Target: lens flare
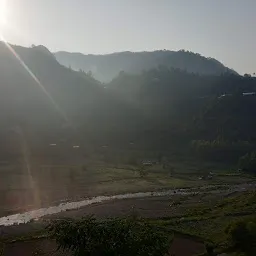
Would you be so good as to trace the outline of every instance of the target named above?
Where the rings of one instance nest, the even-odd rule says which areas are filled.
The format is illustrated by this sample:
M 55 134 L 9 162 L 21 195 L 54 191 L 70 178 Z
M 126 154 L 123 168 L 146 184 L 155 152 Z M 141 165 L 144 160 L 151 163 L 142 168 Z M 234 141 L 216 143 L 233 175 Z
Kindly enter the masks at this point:
M 42 84 L 39 80 L 34 74 L 31 70 L 21 58 L 8 42 L 7 42 L 2 34 L 0 34 L 0 40 L 4 42 L 4 43 L 11 53 L 15 56 L 18 61 L 29 74 L 40 88 L 48 98 L 52 104 L 59 113 L 64 119 L 67 123 L 69 123 L 66 114 L 60 109 L 58 105 L 54 100 L 51 95 L 50 95 Z
M 27 142 L 26 138 L 24 135 L 23 131 L 20 127 L 16 127 L 15 132 L 19 135 L 20 141 L 21 151 L 23 158 L 24 167 L 26 171 L 26 175 L 28 178 L 28 184 L 30 189 L 32 189 L 33 193 L 33 204 L 37 207 L 41 207 L 41 201 L 38 186 L 37 188 L 37 184 L 33 176 L 33 172 L 31 167 L 30 156 L 30 151 Z

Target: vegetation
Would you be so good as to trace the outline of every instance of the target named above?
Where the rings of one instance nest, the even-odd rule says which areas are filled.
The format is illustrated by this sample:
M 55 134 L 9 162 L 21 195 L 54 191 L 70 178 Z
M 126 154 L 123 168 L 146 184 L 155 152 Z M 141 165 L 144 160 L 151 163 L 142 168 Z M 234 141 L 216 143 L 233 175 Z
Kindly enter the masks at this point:
M 146 219 L 139 219 L 137 213 L 127 218 L 96 219 L 91 216 L 85 218 L 81 220 L 71 219 L 67 219 L 54 221 L 49 225 L 47 234 L 37 234 L 33 237 L 16 238 L 12 237 L 7 241 L 2 241 L 7 244 L 12 241 L 31 241 L 31 245 L 38 244 L 36 241 L 47 238 L 56 240 L 60 250 L 62 249 L 70 250 L 76 255 L 88 255 L 90 250 L 92 254 L 97 250 L 106 250 L 107 255 L 113 255 L 111 249 L 115 250 L 122 255 L 126 255 L 128 248 L 135 251 L 136 247 L 142 248 L 139 255 L 163 255 L 159 251 L 166 251 L 170 246 L 173 237 L 186 237 L 191 240 L 200 241 L 205 243 L 205 247 L 206 255 L 217 255 L 225 252 L 232 255 L 241 255 L 252 256 L 256 254 L 253 250 L 255 243 L 255 225 L 256 195 L 254 191 L 228 195 L 225 199 L 222 194 L 208 195 L 207 193 L 199 195 L 187 195 L 178 199 L 180 203 L 174 203 L 169 207 L 172 207 L 170 216 L 162 218 Z M 139 247 L 147 242 L 148 240 L 152 254 L 148 254 L 147 247 Z M 181 246 L 186 246 L 186 242 Z M 130 246 L 130 242 L 135 246 Z M 122 247 L 127 249 L 122 251 Z M 55 247 L 51 248 L 54 252 Z M 200 198 L 200 202 L 196 201 Z
M 120 71 L 137 74 L 143 71 L 158 67 L 159 65 L 187 70 L 188 72 L 202 74 L 210 74 L 219 75 L 226 72 L 234 73 L 235 75 L 236 72 L 227 68 L 220 62 L 212 58 L 207 58 L 195 53 L 183 50 L 175 52 L 176 51 L 161 50 L 163 51 L 143 52 L 123 52 L 104 55 L 84 55 L 80 53 L 57 52 L 55 55 L 58 61 L 62 64 L 68 67 L 70 66 L 74 69 L 77 70 L 81 69 L 87 72 L 91 71 L 94 76 L 101 81 L 108 82 L 118 75 Z M 93 65 L 93 70 L 90 69 Z
M 197 204 L 187 209 L 185 213 L 171 218 L 166 218 L 162 221 L 158 221 L 158 225 L 167 226 L 172 229 L 182 233 L 189 234 L 203 239 L 210 248 L 206 247 L 209 255 L 214 255 L 223 252 L 241 252 L 248 253 L 244 255 L 255 255 L 255 250 L 255 226 L 256 196 L 255 191 L 251 192 L 247 192 L 211 202 L 210 200 L 202 199 L 204 203 L 202 204 Z M 249 247 L 252 250 L 246 251 Z M 209 252 L 213 250 L 212 254 Z
M 0 241 L 0 256 L 3 256 L 4 254 L 4 246 Z
M 240 220 L 233 223 L 228 226 L 226 230 L 227 233 L 232 246 L 232 249 L 236 251 L 240 251 L 246 255 L 251 255 L 251 256 L 256 254 L 256 218 L 253 219 L 241 220 Z
M 122 71 L 110 82 L 104 85 L 92 77 L 95 75 L 87 70 L 75 71 L 59 64 L 52 53 L 42 46 L 35 46 L 28 48 L 12 46 L 31 71 L 27 71 L 4 45 L 0 42 L 0 124 L 1 196 L 1 210 L 9 213 L 10 209 L 26 210 L 27 206 L 38 207 L 58 202 L 64 198 L 91 196 L 184 187 L 247 182 L 250 175 L 239 174 L 233 175 L 229 170 L 239 162 L 239 168 L 251 173 L 256 173 L 256 121 L 255 117 L 256 99 L 256 78 L 248 75 L 239 76 L 216 61 L 188 52 L 155 52 L 149 55 L 155 60 L 160 56 L 159 61 L 152 62 L 143 57 L 149 53 L 141 53 L 143 61 L 141 65 L 129 65 L 135 70 Z M 51 237 L 56 239 L 61 248 L 70 249 L 76 255 L 137 255 L 161 255 L 167 251 L 169 244 L 169 229 L 200 237 L 208 242 L 207 248 L 208 254 L 213 254 L 217 250 L 237 249 L 243 253 L 251 253 L 247 248 L 254 249 L 256 200 L 255 193 L 245 193 L 238 196 L 228 196 L 217 201 L 213 199 L 192 202 L 175 215 L 164 219 L 146 220 L 125 218 L 104 220 L 97 220 L 92 217 L 76 221 L 66 220 L 54 222 L 50 225 L 48 230 Z M 153 158 L 158 160 L 156 165 L 145 168 L 138 165 L 141 161 Z M 218 167 L 209 168 L 205 165 L 208 160 L 218 162 Z M 186 200 L 173 202 L 170 207 L 182 207 Z M 209 181 L 200 178 L 213 171 L 213 180 Z M 180 59 L 186 64 L 178 65 L 176 61 Z M 220 169 L 225 169 L 226 173 L 221 175 Z M 47 167 L 41 167 L 42 163 L 47 163 Z M 70 167 L 72 160 L 75 166 Z M 123 53 L 128 57 L 131 53 Z M 231 220 L 237 224 L 230 224 Z
M 239 161 L 239 167 L 243 170 L 247 172 L 253 173 L 256 174 L 256 152 L 254 151 L 250 153 L 248 153 L 240 158 Z
M 111 162 L 111 156 L 107 153 L 109 148 L 166 151 L 172 151 L 184 154 L 184 150 L 193 140 L 204 141 L 224 141 L 230 143 L 231 148 L 239 141 L 248 141 L 254 146 L 256 142 L 256 124 L 253 112 L 256 106 L 256 99 L 255 95 L 243 96 L 243 92 L 256 92 L 256 78 L 248 76 L 243 77 L 231 72 L 222 73 L 227 69 L 222 67 L 217 73 L 221 76 L 215 75 L 214 66 L 219 64 L 215 61 L 207 59 L 195 54 L 182 51 L 175 53 L 170 53 L 170 58 L 184 59 L 184 63 L 190 59 L 199 59 L 200 63 L 215 63 L 207 72 L 197 72 L 189 73 L 180 67 L 172 68 L 176 65 L 167 65 L 168 61 L 133 74 L 122 72 L 108 84 L 103 85 L 92 77 L 91 72 L 75 71 L 60 65 L 52 54 L 44 46 L 35 46 L 31 48 L 12 46 L 17 53 L 31 70 L 38 80 L 34 80 L 13 56 L 4 44 L 0 44 L 1 60 L 1 67 L 0 71 L 1 79 L 1 108 L 0 143 L 5 146 L 1 153 L 3 159 L 15 157 L 19 157 L 21 153 L 19 149 L 20 137 L 12 127 L 18 127 L 20 132 L 25 136 L 31 152 L 35 155 L 49 154 L 48 145 L 55 142 L 64 141 L 67 146 L 77 143 L 81 146 L 94 150 L 105 145 L 110 145 L 105 150 L 105 159 Z M 164 60 L 167 51 L 151 53 L 161 56 Z M 233 161 L 250 151 L 242 151 L 241 155 L 232 157 Z M 38 81 L 43 85 L 47 93 L 38 85 Z M 231 157 L 226 150 L 227 158 Z M 11 132 L 16 136 L 8 136 Z
M 56 221 L 49 225 L 48 229 L 51 237 L 56 239 L 60 249 L 67 249 L 73 251 L 73 255 L 79 256 L 80 255 L 91 255 L 89 256 L 98 255 L 131 255 L 146 256 L 150 255 L 155 256 L 161 256 L 168 252 L 171 239 L 167 233 L 153 225 L 143 220 L 139 220 L 134 218 L 110 219 L 105 221 L 99 221 L 92 217 L 88 217 L 78 221 L 70 220 L 66 220 Z
M 197 154 L 204 159 L 209 160 L 221 161 L 225 162 L 231 161 L 238 158 L 245 153 L 253 149 L 255 146 L 247 141 L 240 141 L 232 142 L 219 139 L 217 139 L 212 141 L 206 140 L 193 140 L 191 144 L 192 150 Z

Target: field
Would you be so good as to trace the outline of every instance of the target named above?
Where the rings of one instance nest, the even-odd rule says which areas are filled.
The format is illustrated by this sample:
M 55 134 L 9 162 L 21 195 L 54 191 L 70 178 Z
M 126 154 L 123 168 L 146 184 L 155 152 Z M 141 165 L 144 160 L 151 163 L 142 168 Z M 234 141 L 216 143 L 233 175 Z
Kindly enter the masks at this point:
M 252 180 L 252 178 L 235 171 L 235 166 L 232 171 L 223 166 L 205 163 L 196 163 L 192 161 L 175 161 L 170 159 L 167 164 L 159 163 L 145 168 L 141 174 L 142 164 L 113 164 L 100 161 L 82 161 L 78 164 L 47 164 L 33 163 L 29 166 L 25 166 L 21 164 L 9 164 L 0 166 L 0 217 L 10 214 L 53 205 L 69 200 L 77 200 L 84 198 L 100 195 L 109 195 L 133 192 L 154 191 L 174 188 L 199 187 L 206 185 L 228 184 L 245 183 Z M 212 177 L 208 178 L 209 174 Z
M 191 256 L 205 251 L 205 242 L 215 243 L 220 248 L 225 248 L 222 241 L 226 241 L 225 232 L 226 226 L 233 220 L 250 216 L 255 216 L 255 208 L 254 197 L 246 192 L 231 193 L 228 187 L 237 184 L 249 191 L 255 190 L 255 186 L 251 186 L 247 184 L 255 184 L 255 177 L 239 172 L 236 166 L 229 166 L 221 164 L 196 161 L 194 159 L 170 157 L 160 161 L 151 161 L 155 163 L 146 167 L 141 164 L 142 160 L 136 162 L 128 157 L 127 161 L 110 161 L 105 158 L 97 159 L 81 157 L 72 162 L 63 160 L 57 161 L 41 161 L 37 160 L 29 161 L 25 166 L 24 161 L 13 163 L 0 163 L 0 217 L 15 213 L 24 212 L 33 209 L 55 205 L 63 202 L 88 198 L 99 195 L 106 195 L 123 194 L 133 192 L 160 191 L 169 189 L 190 188 L 197 190 L 204 189 L 200 194 L 190 195 L 179 195 L 151 198 L 128 199 L 95 204 L 76 210 L 72 210 L 58 214 L 45 217 L 39 221 L 12 227 L 0 227 L 3 256 L 20 254 L 18 255 L 70 255 L 56 252 L 56 244 L 45 237 L 44 227 L 49 220 L 64 217 L 79 218 L 88 214 L 92 214 L 99 218 L 113 217 L 134 214 L 146 218 L 157 225 L 167 228 L 174 237 L 173 243 L 170 247 L 170 255 Z M 213 191 L 218 191 L 225 186 L 225 191 L 220 193 L 209 193 Z M 151 159 L 147 155 L 144 159 Z
M 75 218 L 79 218 L 83 216 L 93 214 L 98 218 L 103 218 L 128 215 L 133 214 L 145 218 L 150 222 L 167 229 L 175 237 L 169 250 L 177 256 L 191 256 L 205 251 L 205 243 L 213 244 L 219 252 L 225 251 L 228 245 L 227 236 L 225 230 L 228 225 L 234 221 L 240 219 L 255 218 L 256 204 L 255 186 L 245 192 L 230 193 L 227 189 L 226 193 L 212 194 L 206 192 L 202 194 L 181 196 L 179 195 L 155 198 L 133 199 L 121 200 L 92 205 L 78 210 L 70 211 L 47 217 L 40 222 L 30 223 L 26 225 L 7 228 L 3 230 L 4 255 L 11 255 L 15 251 L 25 252 L 19 255 L 70 255 L 68 254 L 59 254 L 55 252 L 56 246 L 53 241 L 48 240 L 43 228 L 50 219 L 70 217 Z M 51 254 L 48 254 L 50 250 Z

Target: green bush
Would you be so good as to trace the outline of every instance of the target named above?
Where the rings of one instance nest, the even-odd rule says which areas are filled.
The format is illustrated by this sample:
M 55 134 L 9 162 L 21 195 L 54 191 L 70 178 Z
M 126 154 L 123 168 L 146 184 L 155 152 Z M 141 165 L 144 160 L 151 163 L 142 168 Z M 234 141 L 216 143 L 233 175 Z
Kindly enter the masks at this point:
M 256 219 L 252 220 L 243 220 L 235 222 L 231 224 L 227 227 L 226 232 L 227 233 L 232 246 L 234 249 L 245 253 L 248 255 L 256 255 Z
M 256 151 L 255 151 L 251 153 L 248 153 L 239 159 L 239 168 L 245 171 L 252 172 L 252 173 L 256 173 Z
M 205 243 L 205 247 L 207 254 L 207 256 L 214 256 L 215 254 L 214 253 L 215 245 L 211 243 Z
M 254 145 L 246 141 L 241 141 L 231 142 L 220 139 L 210 141 L 206 140 L 194 140 L 191 142 L 191 146 L 192 152 L 194 152 L 201 157 L 208 160 L 221 161 L 237 161 L 238 158 L 247 152 L 254 149 Z
M 149 256 L 161 256 L 167 254 L 171 241 L 169 235 L 153 225 L 152 225 L 145 221 L 130 217 L 131 218 L 116 218 L 103 221 L 98 221 L 92 216 L 81 219 L 83 220 L 64 220 L 54 221 L 47 227 L 50 237 L 54 238 L 59 246 L 59 249 L 67 249 L 72 251 L 74 256 L 87 255 L 94 256 L 99 255 L 124 256 L 128 255 Z

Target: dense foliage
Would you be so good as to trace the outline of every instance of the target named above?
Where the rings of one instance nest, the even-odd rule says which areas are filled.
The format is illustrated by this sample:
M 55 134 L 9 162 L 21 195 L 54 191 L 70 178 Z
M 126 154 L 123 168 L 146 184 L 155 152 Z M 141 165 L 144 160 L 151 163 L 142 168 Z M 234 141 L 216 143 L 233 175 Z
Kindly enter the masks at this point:
M 233 159 L 237 159 L 242 155 L 252 150 L 255 146 L 247 141 L 238 141 L 234 142 L 226 141 L 219 139 L 217 139 L 212 141 L 206 140 L 193 140 L 191 143 L 191 147 L 194 153 L 195 153 L 204 159 L 219 161 L 232 161 Z
M 247 220 L 237 221 L 229 225 L 226 231 L 228 235 L 234 250 L 239 251 L 245 253 L 245 255 L 251 255 L 251 256 L 256 254 L 256 219 L 251 219 Z
M 230 72 L 217 76 L 214 72 L 209 75 L 201 75 L 196 72 L 192 73 L 176 68 L 166 62 L 132 74 L 120 72 L 118 76 L 109 83 L 104 85 L 94 79 L 91 74 L 82 71 L 76 72 L 59 64 L 53 55 L 43 46 L 28 48 L 12 46 L 38 80 L 35 80 L 6 47 L 0 43 L 0 96 L 0 115 L 1 119 L 0 132 L 1 156 L 4 160 L 8 157 L 18 157 L 20 153 L 19 147 L 14 143 L 19 143 L 20 135 L 15 132 L 17 127 L 26 138 L 28 144 L 34 154 L 40 155 L 48 153 L 47 146 L 58 141 L 67 141 L 63 144 L 68 148 L 73 144 L 78 144 L 91 150 L 108 144 L 109 148 L 130 149 L 131 141 L 134 149 L 145 151 L 153 151 L 157 153 L 163 151 L 187 152 L 192 141 L 198 141 L 195 145 L 200 156 L 209 159 L 230 160 L 237 162 L 238 158 L 254 149 L 256 142 L 256 121 L 254 113 L 256 106 L 256 98 L 255 94 L 243 95 L 244 92 L 256 92 L 256 78 L 249 76 L 240 76 Z M 204 62 L 213 61 L 191 53 L 181 51 L 177 53 L 185 62 L 189 59 L 200 59 Z M 154 53 L 164 56 L 168 53 L 163 51 Z M 243 145 L 247 140 L 250 145 Z M 210 65 L 207 69 L 211 70 Z
M 256 151 L 252 151 L 254 152 L 248 153 L 240 158 L 239 161 L 239 166 L 242 170 L 252 173 L 256 174 Z
M 158 50 L 160 51 L 146 52 L 124 52 L 102 55 L 84 55 L 80 53 L 57 52 L 55 55 L 58 61 L 62 64 L 77 70 L 81 69 L 87 72 L 91 71 L 96 78 L 104 82 L 110 82 L 121 70 L 129 73 L 138 74 L 142 71 L 151 69 L 161 65 L 174 68 L 178 68 L 184 70 L 186 70 L 191 73 L 219 75 L 226 72 L 235 73 L 235 71 L 229 69 L 218 61 L 212 58 L 207 58 L 199 54 L 183 50 L 178 51 Z
M 150 256 L 161 256 L 168 252 L 170 245 L 170 238 L 167 233 L 160 230 L 154 226 L 142 220 L 138 220 L 134 218 L 118 218 L 100 221 L 92 217 L 87 217 L 81 220 L 64 220 L 52 222 L 49 226 L 48 230 L 52 238 L 56 239 L 59 246 L 58 248 L 71 250 L 75 256 L 88 255 L 92 256 L 100 255 L 123 256 L 127 255 Z

